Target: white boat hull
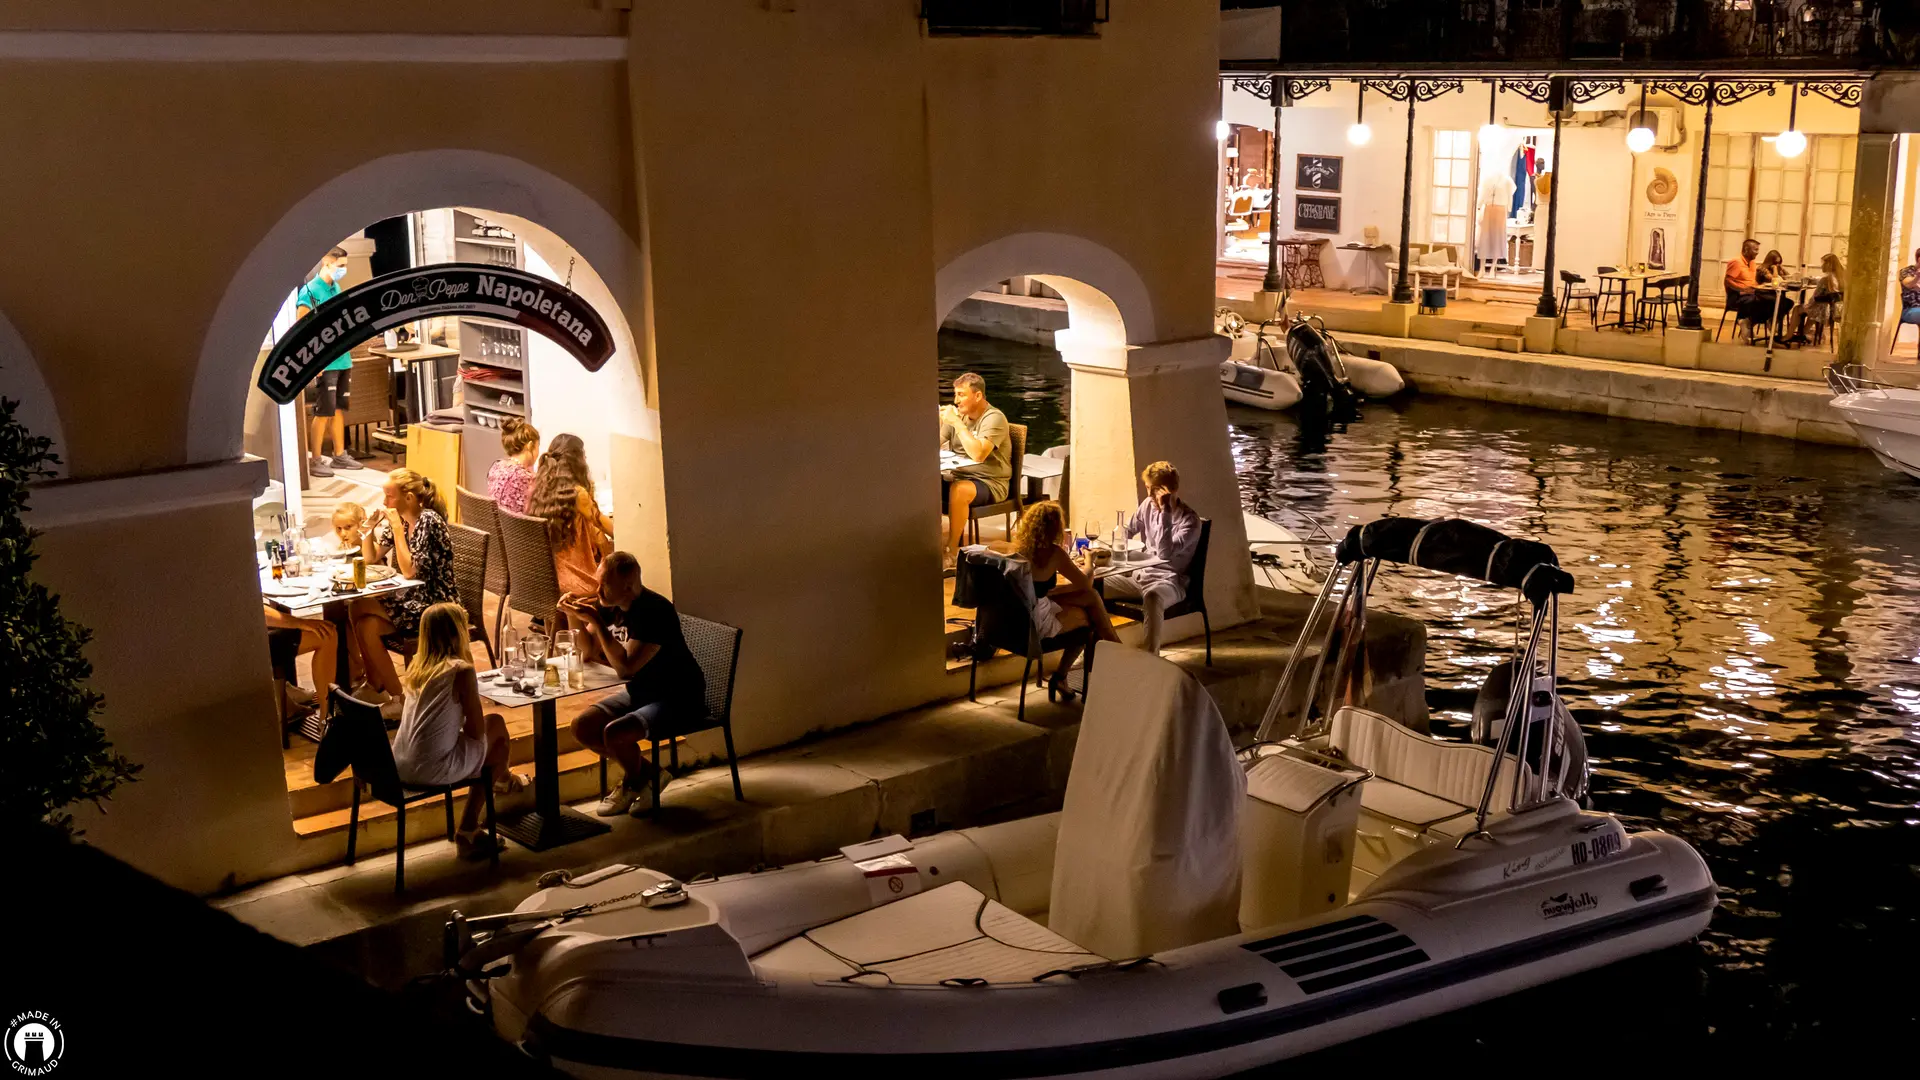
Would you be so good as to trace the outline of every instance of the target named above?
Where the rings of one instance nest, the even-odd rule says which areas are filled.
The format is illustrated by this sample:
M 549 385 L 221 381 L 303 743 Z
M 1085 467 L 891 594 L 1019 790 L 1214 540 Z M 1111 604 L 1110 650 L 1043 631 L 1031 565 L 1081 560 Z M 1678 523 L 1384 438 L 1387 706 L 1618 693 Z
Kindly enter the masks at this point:
M 1870 450 L 1887 466 L 1920 479 L 1920 389 L 1878 388 L 1837 395 L 1831 403 Z
M 1298 379 L 1292 374 L 1237 361 L 1230 360 L 1221 363 L 1221 382 L 1223 394 L 1228 401 L 1263 409 L 1278 411 L 1290 408 L 1301 400 L 1302 392 Z
M 1269 587 L 1310 594 L 1317 593 L 1321 584 L 1315 577 L 1313 564 L 1300 537 L 1285 527 L 1261 515 L 1243 512 L 1243 522 L 1249 543 L 1250 554 L 1260 558 L 1255 567 Z
M 852 1075 L 991 1077 L 1070 1076 L 1179 1078 L 1220 1076 L 1295 1056 L 1689 940 L 1705 928 L 1715 904 L 1714 886 L 1697 854 L 1675 837 L 1634 833 L 1603 857 L 1583 855 L 1595 835 L 1621 835 L 1612 819 L 1562 808 L 1536 823 L 1515 817 L 1498 846 L 1460 852 L 1445 844 L 1408 857 L 1352 903 L 1314 917 L 1154 955 L 1149 962 L 989 985 L 904 985 L 740 966 L 740 955 L 703 972 L 728 941 L 744 952 L 803 923 L 850 915 L 873 903 L 859 865 L 838 859 L 691 886 L 692 901 L 725 912 L 725 930 L 695 950 L 673 948 L 673 934 L 614 937 L 550 930 L 515 955 L 512 973 L 490 983 L 499 1033 L 575 1077 L 744 1077 L 841 1073 Z M 1019 904 L 1050 873 L 1051 851 L 1034 851 L 1050 815 L 918 841 L 910 855 L 928 881 L 963 880 L 990 898 L 1005 876 L 1004 904 Z M 587 901 L 639 887 L 629 875 L 565 896 L 547 889 L 521 905 L 526 910 Z

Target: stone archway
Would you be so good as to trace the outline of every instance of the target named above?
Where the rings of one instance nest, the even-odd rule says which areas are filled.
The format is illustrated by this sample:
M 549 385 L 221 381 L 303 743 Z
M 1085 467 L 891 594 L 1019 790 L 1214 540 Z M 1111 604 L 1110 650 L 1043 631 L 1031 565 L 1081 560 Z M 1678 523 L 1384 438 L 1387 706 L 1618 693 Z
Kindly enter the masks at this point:
M 32 435 L 49 437 L 54 453 L 61 454 L 64 448 L 64 431 L 56 404 L 36 361 L 24 340 L 4 314 L 0 312 L 0 396 L 17 401 L 16 418 L 24 424 Z M 66 476 L 65 462 L 54 467 L 55 476 Z
M 537 223 L 572 246 L 592 266 L 621 310 L 615 314 L 641 310 L 642 264 L 637 243 L 605 208 L 565 180 L 517 159 L 482 151 L 442 149 L 407 152 L 376 159 L 335 177 L 291 207 L 255 247 L 236 272 L 220 302 L 203 343 L 190 402 L 185 457 L 191 463 L 231 460 L 242 451 L 245 400 L 263 332 L 277 309 L 323 251 L 371 222 L 417 210 L 454 206 L 483 207 Z
M 1005 236 L 970 250 L 949 261 L 936 274 L 936 322 L 944 320 L 969 294 L 991 283 L 1022 275 L 1037 277 L 1067 299 L 1071 344 L 1114 349 L 1129 344 L 1157 341 L 1157 322 L 1150 292 L 1140 276 L 1125 259 L 1104 246 L 1067 233 L 1029 232 Z

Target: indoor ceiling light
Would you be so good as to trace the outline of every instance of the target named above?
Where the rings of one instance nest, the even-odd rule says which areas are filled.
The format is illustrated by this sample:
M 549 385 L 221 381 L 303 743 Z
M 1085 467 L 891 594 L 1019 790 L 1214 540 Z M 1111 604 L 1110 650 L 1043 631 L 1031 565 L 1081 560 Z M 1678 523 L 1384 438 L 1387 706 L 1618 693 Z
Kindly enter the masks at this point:
M 1782 158 L 1795 158 L 1805 151 L 1807 144 L 1806 136 L 1797 130 L 1797 100 L 1800 90 L 1797 84 L 1790 84 L 1790 113 L 1788 127 L 1774 139 L 1774 149 Z
M 1356 122 L 1350 126 L 1347 132 L 1347 137 L 1350 144 L 1360 146 L 1367 144 L 1371 137 L 1371 130 L 1364 121 L 1364 99 L 1365 85 L 1362 81 L 1358 86 Z
M 1482 144 L 1487 144 L 1497 139 L 1503 129 L 1496 119 L 1496 105 L 1498 89 L 1498 80 L 1489 79 L 1489 109 L 1487 121 L 1479 130 L 1479 137 Z
M 1652 148 L 1656 139 L 1655 132 L 1647 126 L 1646 99 L 1646 85 L 1643 80 L 1641 87 L 1640 107 L 1634 118 L 1636 124 L 1626 135 L 1626 144 L 1632 153 L 1642 153 Z

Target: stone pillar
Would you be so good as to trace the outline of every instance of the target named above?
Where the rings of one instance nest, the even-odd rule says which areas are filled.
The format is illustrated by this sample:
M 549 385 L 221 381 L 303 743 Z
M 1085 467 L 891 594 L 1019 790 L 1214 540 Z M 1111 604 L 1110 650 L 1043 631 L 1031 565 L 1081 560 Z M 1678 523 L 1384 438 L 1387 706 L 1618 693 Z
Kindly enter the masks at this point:
M 1863 132 L 1859 135 L 1847 260 L 1846 301 L 1838 333 L 1836 364 L 1875 363 L 1884 357 L 1883 323 L 1899 319 L 1888 303 L 1890 284 L 1899 265 L 1893 262 L 1894 206 L 1900 166 L 1898 136 Z
M 31 487 L 27 524 L 42 531 L 33 578 L 60 596 L 63 614 L 94 633 L 84 652 L 95 667 L 87 685 L 105 696 L 99 720 L 116 750 L 143 767 L 136 782 L 122 786 L 99 811 L 84 802 L 68 808 L 91 844 L 171 884 L 200 895 L 321 864 L 339 856 L 328 844 L 300 845 L 293 828 L 275 716 L 252 538 L 251 499 L 268 483 L 265 463 L 257 458 L 101 479 L 54 482 Z M 183 542 L 156 546 L 157 537 L 179 538 Z
M 1227 442 L 1220 436 L 1228 424 L 1217 370 L 1231 348 L 1226 338 L 1215 336 L 1118 348 L 1080 345 L 1069 331 L 1057 335 L 1058 346 L 1072 371 L 1072 451 L 1069 516 L 1076 527 L 1097 519 L 1103 534 L 1112 529 L 1115 511 L 1131 511 L 1145 495 L 1138 482 L 1139 471 L 1152 461 L 1169 460 L 1180 470 L 1183 499 L 1212 521 L 1208 582 L 1208 610 L 1216 630 L 1258 616 L 1235 470 Z M 1201 631 L 1197 617 L 1190 628 L 1177 621 L 1169 631 L 1178 637 Z

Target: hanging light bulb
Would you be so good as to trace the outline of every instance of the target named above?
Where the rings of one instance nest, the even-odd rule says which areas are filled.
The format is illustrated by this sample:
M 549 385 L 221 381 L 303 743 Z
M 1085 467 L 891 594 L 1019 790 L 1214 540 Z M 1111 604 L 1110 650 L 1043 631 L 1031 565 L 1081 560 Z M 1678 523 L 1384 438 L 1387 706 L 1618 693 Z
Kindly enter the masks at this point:
M 1640 106 L 1634 118 L 1636 124 L 1626 135 L 1626 144 L 1632 153 L 1643 153 L 1652 148 L 1656 140 L 1656 133 L 1647 126 L 1646 99 L 1646 84 L 1642 80 Z
M 1796 158 L 1805 151 L 1807 144 L 1806 136 L 1797 130 L 1797 99 L 1800 93 L 1798 84 L 1790 84 L 1790 113 L 1788 127 L 1774 139 L 1774 149 L 1783 158 Z
M 1231 126 L 1228 121 L 1221 119 L 1216 122 L 1216 141 L 1224 141 L 1230 137 L 1231 131 Z
M 1357 146 L 1365 146 L 1371 139 L 1371 129 L 1364 121 L 1364 96 L 1365 86 L 1363 81 L 1358 87 L 1357 99 L 1358 103 L 1356 121 L 1347 131 L 1347 137 L 1350 144 Z
M 1503 130 L 1496 118 L 1496 105 L 1498 89 L 1498 81 L 1490 79 L 1489 108 L 1487 123 L 1480 128 L 1479 133 L 1480 140 L 1483 145 L 1493 142 L 1498 139 Z

